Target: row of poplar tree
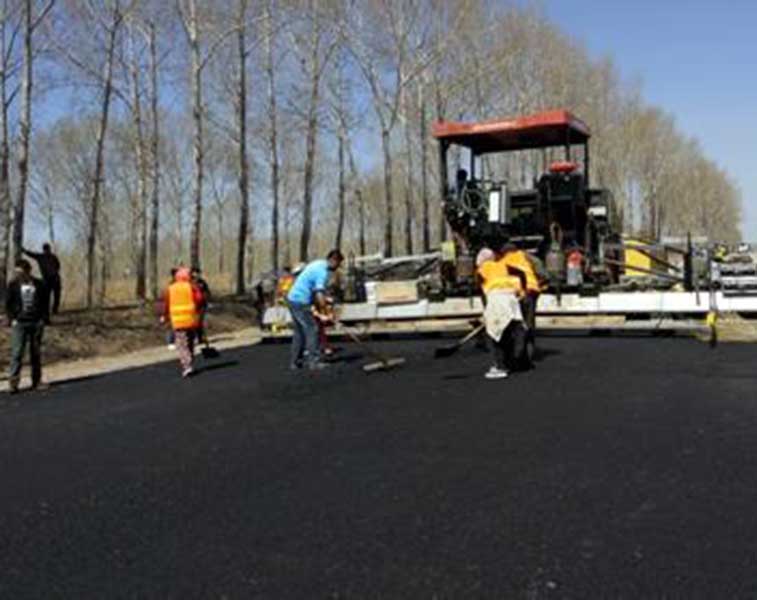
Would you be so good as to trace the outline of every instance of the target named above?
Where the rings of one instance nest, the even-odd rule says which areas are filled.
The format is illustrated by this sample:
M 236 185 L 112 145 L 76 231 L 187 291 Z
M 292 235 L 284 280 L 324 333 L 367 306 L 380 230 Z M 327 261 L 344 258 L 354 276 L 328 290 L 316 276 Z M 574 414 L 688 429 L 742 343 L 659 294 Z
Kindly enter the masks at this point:
M 592 131 L 592 183 L 613 190 L 624 231 L 656 238 L 689 233 L 725 242 L 739 239 L 741 200 L 736 185 L 666 113 L 644 101 L 638 83 L 623 78 L 610 57 L 593 57 L 536 6 L 479 0 L 0 0 L 0 290 L 26 236 L 54 241 L 66 264 L 64 276 L 88 307 L 106 300 L 111 282 L 129 280 L 132 297 L 157 296 L 169 266 L 180 262 L 201 266 L 212 275 L 225 275 L 235 291 L 241 293 L 255 273 L 308 259 L 335 245 L 356 253 L 411 253 L 433 249 L 447 234 L 439 203 L 439 166 L 430 127 L 433 120 L 478 120 L 566 107 L 588 123 Z M 509 181 L 528 186 L 545 157 L 526 151 L 498 164 Z

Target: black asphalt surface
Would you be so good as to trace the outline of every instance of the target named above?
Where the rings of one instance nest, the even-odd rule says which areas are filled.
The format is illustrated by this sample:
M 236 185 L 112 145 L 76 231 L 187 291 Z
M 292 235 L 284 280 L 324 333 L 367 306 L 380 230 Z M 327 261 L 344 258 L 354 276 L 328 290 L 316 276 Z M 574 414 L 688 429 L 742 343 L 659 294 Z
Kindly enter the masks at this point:
M 72 383 L 41 393 L 0 397 L 0 598 L 755 598 L 757 592 L 757 347 L 725 344 L 714 350 L 691 339 L 544 338 L 540 340 L 541 359 L 536 370 L 493 383 L 481 378 L 489 357 L 470 348 L 445 361 L 430 358 L 439 340 L 381 342 L 373 345 L 387 354 L 407 356 L 407 365 L 387 373 L 363 375 L 353 346 L 346 345 L 346 360 L 325 373 L 295 375 L 286 370 L 287 345 L 271 345 L 225 353 L 193 381 L 181 381 L 173 363 Z

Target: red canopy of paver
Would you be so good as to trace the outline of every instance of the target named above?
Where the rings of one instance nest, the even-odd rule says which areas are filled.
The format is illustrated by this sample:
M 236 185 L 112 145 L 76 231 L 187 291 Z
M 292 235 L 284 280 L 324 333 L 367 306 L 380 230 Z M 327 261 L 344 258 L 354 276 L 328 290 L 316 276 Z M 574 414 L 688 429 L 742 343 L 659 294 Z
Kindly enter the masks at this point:
M 584 144 L 591 135 L 587 125 L 567 110 L 554 110 L 516 118 L 491 120 L 475 123 L 466 123 L 446 121 L 435 122 L 432 127 L 432 133 L 435 138 L 470 148 L 476 154 L 561 146 L 567 144 Z

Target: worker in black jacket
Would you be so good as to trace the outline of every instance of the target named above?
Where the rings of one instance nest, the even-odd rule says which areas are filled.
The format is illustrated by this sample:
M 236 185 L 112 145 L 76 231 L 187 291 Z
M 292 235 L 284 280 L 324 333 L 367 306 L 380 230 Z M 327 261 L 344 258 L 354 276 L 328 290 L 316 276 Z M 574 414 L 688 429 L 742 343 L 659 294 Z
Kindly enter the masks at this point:
M 41 347 L 44 325 L 49 323 L 49 295 L 44 283 L 31 275 L 31 264 L 26 259 L 19 259 L 15 267 L 15 276 L 9 285 L 6 298 L 6 313 L 8 324 L 11 328 L 11 360 L 9 377 L 10 393 L 18 392 L 20 375 L 25 348 L 29 343 L 32 374 L 32 389 L 39 387 L 42 379 L 41 356 Z
M 25 254 L 37 262 L 48 296 L 52 295 L 53 299 L 51 308 L 53 314 L 58 314 L 61 297 L 62 285 L 60 272 L 61 268 L 60 262 L 58 258 L 52 251 L 50 244 L 44 243 L 42 253 L 33 252 L 25 248 L 22 249 Z M 51 300 L 48 299 L 48 305 Z

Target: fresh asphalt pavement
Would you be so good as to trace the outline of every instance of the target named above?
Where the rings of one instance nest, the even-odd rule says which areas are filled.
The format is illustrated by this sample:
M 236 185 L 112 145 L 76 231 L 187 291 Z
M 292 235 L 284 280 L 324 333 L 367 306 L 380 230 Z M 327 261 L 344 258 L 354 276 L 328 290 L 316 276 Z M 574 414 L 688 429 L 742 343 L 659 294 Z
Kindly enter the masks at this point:
M 725 344 L 715 349 L 689 339 L 546 337 L 541 339 L 538 368 L 495 383 L 482 379 L 488 356 L 471 347 L 444 361 L 431 358 L 439 340 L 411 340 L 374 343 L 381 352 L 408 357 L 404 367 L 365 376 L 353 345 L 345 345 L 344 360 L 323 373 L 289 373 L 286 345 L 264 345 L 225 353 L 191 382 L 179 379 L 177 364 L 165 364 L 57 386 L 48 391 L 0 397 L 0 598 L 444 598 L 753 597 L 757 596 L 757 347 Z

